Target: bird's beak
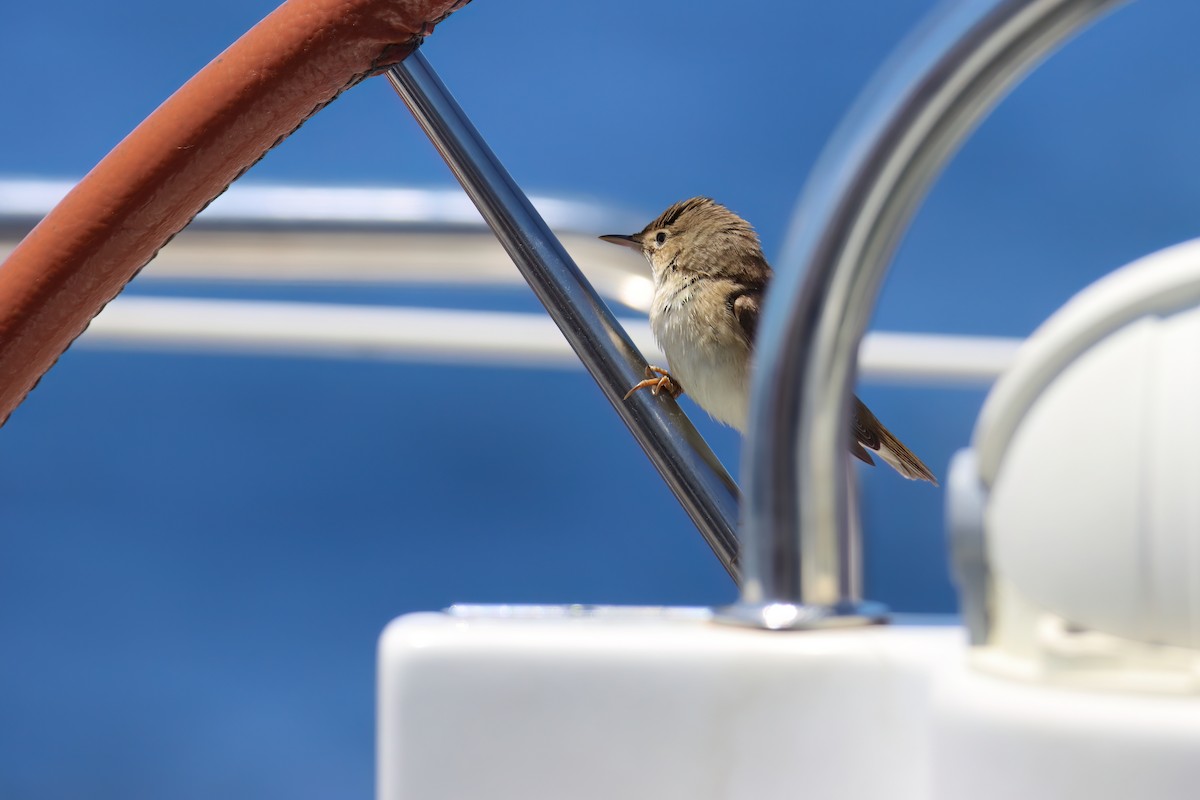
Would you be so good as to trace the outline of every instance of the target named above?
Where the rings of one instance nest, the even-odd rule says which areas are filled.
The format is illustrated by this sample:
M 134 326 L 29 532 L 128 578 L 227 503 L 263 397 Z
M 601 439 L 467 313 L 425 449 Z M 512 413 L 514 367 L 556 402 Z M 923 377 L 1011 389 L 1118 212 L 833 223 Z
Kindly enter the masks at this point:
M 611 234 L 609 235 L 601 235 L 599 238 L 607 242 L 638 250 L 643 249 L 639 234 L 631 235 L 621 235 Z

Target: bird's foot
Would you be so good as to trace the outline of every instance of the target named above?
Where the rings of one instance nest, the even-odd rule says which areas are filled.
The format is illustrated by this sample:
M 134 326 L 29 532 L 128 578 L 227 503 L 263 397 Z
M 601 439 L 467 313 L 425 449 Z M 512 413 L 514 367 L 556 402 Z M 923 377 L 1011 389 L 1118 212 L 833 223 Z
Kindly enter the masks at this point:
M 645 373 L 647 378 L 634 386 L 627 392 L 623 399 L 627 400 L 639 390 L 647 388 L 651 389 L 651 394 L 656 396 L 661 392 L 665 392 L 674 399 L 683 393 L 683 389 L 667 370 L 654 366 L 646 366 Z

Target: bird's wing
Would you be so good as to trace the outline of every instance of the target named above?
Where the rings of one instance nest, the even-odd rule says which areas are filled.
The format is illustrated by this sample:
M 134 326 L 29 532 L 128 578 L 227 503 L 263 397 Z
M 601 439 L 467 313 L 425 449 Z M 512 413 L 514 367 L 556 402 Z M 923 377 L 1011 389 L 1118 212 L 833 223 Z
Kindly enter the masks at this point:
M 740 326 L 748 344 L 753 345 L 756 334 L 761 302 L 763 295 L 762 289 L 748 286 L 731 293 L 729 300 L 729 307 Z
M 850 451 L 853 456 L 870 465 L 875 463 L 871 455 L 872 450 L 907 479 L 925 480 L 937 485 L 936 477 L 913 453 L 890 433 L 855 395 L 852 417 Z M 731 293 L 728 301 L 730 309 L 739 324 L 748 344 L 754 346 L 763 291 L 761 287 L 745 286 Z
M 754 345 L 761 302 L 763 295 L 762 290 L 750 287 L 743 287 L 730 295 L 729 306 L 749 344 Z M 855 413 L 853 423 L 853 435 L 850 442 L 850 453 L 872 467 L 875 462 L 863 444 L 877 452 L 880 448 L 879 437 L 873 437 L 870 431 L 860 423 L 859 415 Z

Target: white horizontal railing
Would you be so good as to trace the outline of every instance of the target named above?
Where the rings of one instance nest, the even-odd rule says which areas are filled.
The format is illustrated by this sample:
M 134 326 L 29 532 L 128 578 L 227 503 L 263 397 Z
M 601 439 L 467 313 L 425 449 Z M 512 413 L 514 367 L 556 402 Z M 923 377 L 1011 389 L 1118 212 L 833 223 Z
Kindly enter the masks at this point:
M 93 322 L 79 343 L 91 347 L 316 357 L 412 360 L 512 367 L 571 368 L 580 364 L 554 323 L 542 314 L 290 302 L 132 297 L 116 298 Z M 860 351 L 860 376 L 866 380 L 951 385 L 987 385 L 1009 365 L 1021 340 L 1012 338 L 876 332 L 868 334 Z M 624 326 L 650 362 L 664 363 L 646 321 L 623 320 Z
M 249 183 L 236 183 L 201 212 L 196 221 L 201 224 L 231 224 L 244 227 L 270 225 L 339 227 L 408 226 L 434 229 L 473 227 L 486 231 L 484 222 L 474 204 L 457 186 L 437 187 L 382 187 Z M 40 219 L 58 204 L 74 185 L 74 180 L 0 177 L 0 220 Z M 594 203 L 544 195 L 533 195 L 530 199 L 553 228 L 578 231 L 622 230 L 634 224 L 636 217 Z
M 200 229 L 185 231 L 152 262 L 139 281 L 159 279 L 321 283 L 429 283 L 486 286 L 519 282 L 518 275 L 465 194 L 453 189 L 283 186 L 238 184 L 199 215 Z M 92 347 L 324 357 L 417 360 L 500 366 L 571 368 L 580 364 L 554 324 L 546 315 L 267 301 L 218 300 L 122 296 L 97 317 L 79 343 Z M 868 380 L 950 385 L 987 385 L 1010 363 L 1019 339 L 877 332 L 867 335 L 860 350 L 859 373 Z M 638 220 L 600 205 L 544 196 L 533 201 L 550 224 L 560 231 L 569 250 L 604 297 L 641 312 L 648 310 L 653 285 L 642 261 L 595 239 L 595 231 L 634 229 Z M 12 243 L 5 237 L 40 218 L 71 188 L 71 181 L 0 179 L 0 258 Z M 664 363 L 644 318 L 622 322 L 650 362 Z

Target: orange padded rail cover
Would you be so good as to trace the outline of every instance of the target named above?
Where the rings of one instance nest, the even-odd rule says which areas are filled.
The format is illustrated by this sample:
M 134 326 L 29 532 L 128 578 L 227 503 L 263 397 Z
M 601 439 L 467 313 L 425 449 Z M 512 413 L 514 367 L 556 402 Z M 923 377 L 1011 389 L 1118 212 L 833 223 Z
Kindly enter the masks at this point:
M 434 26 L 467 0 L 288 0 L 185 84 L 119 144 L 51 212 L 0 265 L 0 425 L 89 322 L 168 241 L 243 172 L 341 92 L 406 57 Z

